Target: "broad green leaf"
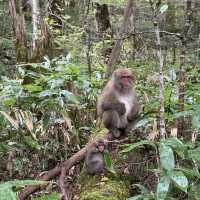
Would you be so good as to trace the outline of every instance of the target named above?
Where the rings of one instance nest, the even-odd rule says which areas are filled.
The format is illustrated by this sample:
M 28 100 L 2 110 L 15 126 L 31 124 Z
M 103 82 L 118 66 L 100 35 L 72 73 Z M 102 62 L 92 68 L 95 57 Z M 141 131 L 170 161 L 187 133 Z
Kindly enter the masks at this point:
M 200 161 L 200 147 L 195 148 L 197 149 L 190 150 L 188 151 L 188 155 L 189 159 L 195 160 L 196 161 Z
M 171 137 L 173 138 L 169 138 L 164 141 L 165 144 L 173 148 L 182 148 L 186 146 L 182 143 L 182 141 L 175 137 Z
M 164 169 L 169 170 L 170 170 L 174 169 L 175 165 L 174 153 L 173 152 L 172 148 L 167 145 L 163 144 L 165 143 L 160 143 L 159 147 L 160 159 L 161 164 Z
M 162 5 L 160 8 L 160 12 L 162 13 L 166 12 L 167 8 L 168 10 L 168 5 L 166 4 Z
M 106 167 L 108 170 L 109 171 L 112 173 L 116 174 L 116 172 L 113 165 L 112 160 L 108 151 L 105 151 L 104 154 L 104 159 Z
M 29 84 L 25 85 L 23 87 L 30 92 L 41 92 L 42 91 L 42 87 L 40 86 Z
M 169 138 L 164 141 L 164 144 L 169 146 L 173 148 L 180 157 L 185 158 L 185 155 L 186 147 L 182 142 L 182 141 L 175 137 L 171 137 L 173 138 Z
M 188 193 L 188 200 L 199 200 L 200 194 L 200 185 L 198 184 L 196 185 L 191 185 L 190 189 Z
M 188 184 L 188 182 L 187 177 L 182 173 L 184 172 L 178 171 L 171 171 L 169 174 L 169 175 L 171 179 L 182 191 L 187 192 Z
M 161 177 L 159 182 L 157 186 L 157 192 L 156 190 L 157 199 L 160 200 L 164 200 L 166 198 L 169 188 L 170 182 L 171 182 L 169 177 L 168 176 L 164 176 L 162 177 Z
M 196 177 L 200 178 L 200 174 L 199 171 L 186 168 L 177 168 L 175 169 L 183 172 L 183 173 L 189 176 Z
M 125 147 L 126 148 L 121 151 L 122 153 L 126 153 L 132 151 L 136 148 L 140 147 L 144 145 L 150 145 L 154 147 L 156 150 L 156 145 L 152 142 L 148 140 L 145 140 L 138 142 L 134 144 L 124 145 L 122 145 L 122 147 L 125 146 Z
M 18 200 L 17 196 L 15 192 L 13 192 L 11 188 L 0 188 L 0 200 Z

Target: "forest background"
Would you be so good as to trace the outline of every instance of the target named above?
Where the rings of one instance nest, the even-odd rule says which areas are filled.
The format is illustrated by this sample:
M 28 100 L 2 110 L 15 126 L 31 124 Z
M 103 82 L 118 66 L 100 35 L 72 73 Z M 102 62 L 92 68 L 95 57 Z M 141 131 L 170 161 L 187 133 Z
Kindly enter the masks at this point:
M 196 0 L 107 0 L 42 0 L 0 0 L 0 136 L 0 199 L 23 199 L 28 196 L 35 199 L 67 199 L 95 200 L 126 199 L 199 199 L 200 193 L 199 177 L 200 145 L 199 141 L 200 119 L 200 1 Z M 115 141 L 114 149 L 106 159 L 110 174 L 105 178 L 87 176 L 84 172 L 83 160 L 88 142 L 99 135 L 103 136 L 106 130 L 99 127 L 96 111 L 96 100 L 111 73 L 118 67 L 128 67 L 134 72 L 135 80 L 134 86 L 137 92 L 141 107 L 141 112 L 129 135 L 125 140 Z M 36 177 L 42 180 L 36 182 Z

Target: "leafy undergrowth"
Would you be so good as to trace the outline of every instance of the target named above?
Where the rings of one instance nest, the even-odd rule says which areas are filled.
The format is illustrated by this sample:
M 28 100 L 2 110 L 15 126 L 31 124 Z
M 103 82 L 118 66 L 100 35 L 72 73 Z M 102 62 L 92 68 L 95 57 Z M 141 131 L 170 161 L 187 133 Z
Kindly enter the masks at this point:
M 96 118 L 96 99 L 105 82 L 103 78 L 104 72 L 103 67 L 96 67 L 92 77 L 88 77 L 85 66 L 71 63 L 66 56 L 49 61 L 46 57 L 44 62 L 40 64 L 29 64 L 20 66 L 15 80 L 4 77 L 0 84 L 0 141 L 0 149 L 1 161 L 0 172 L 1 182 L 16 179 L 34 178 L 39 172 L 51 169 L 62 160 L 68 158 L 84 146 L 92 134 L 101 136 L 106 130 L 100 131 Z M 199 189 L 199 174 L 198 170 L 199 156 L 199 143 L 197 135 L 200 128 L 200 111 L 199 82 L 195 81 L 199 75 L 195 68 L 190 67 L 188 72 L 189 76 L 185 105 L 186 111 L 177 113 L 177 84 L 175 75 L 177 68 L 176 64 L 173 68 L 165 68 L 165 113 L 167 133 L 167 140 L 158 140 L 158 121 L 159 99 L 158 92 L 158 75 L 155 71 L 155 63 L 149 62 L 147 63 L 128 63 L 137 75 L 135 86 L 141 103 L 141 114 L 134 126 L 130 135 L 133 142 L 122 147 L 122 152 L 116 155 L 119 161 L 121 156 L 125 161 L 117 163 L 114 158 L 114 166 L 121 168 L 122 178 L 127 178 L 132 185 L 132 196 L 138 195 L 136 199 L 162 199 L 183 198 L 198 199 Z M 101 182 L 97 188 L 87 188 L 88 192 L 83 192 L 82 199 L 100 199 L 102 194 L 106 194 L 112 191 L 116 196 L 109 196 L 105 198 L 129 197 L 126 188 L 120 181 L 111 180 Z M 177 136 L 177 130 L 173 124 L 181 117 L 185 117 L 185 128 L 182 134 L 192 136 L 192 140 L 185 140 Z M 119 194 L 114 191 L 120 188 Z M 80 170 L 73 175 L 77 176 Z M 99 186 L 104 184 L 103 189 Z M 138 155 L 138 148 L 141 152 Z

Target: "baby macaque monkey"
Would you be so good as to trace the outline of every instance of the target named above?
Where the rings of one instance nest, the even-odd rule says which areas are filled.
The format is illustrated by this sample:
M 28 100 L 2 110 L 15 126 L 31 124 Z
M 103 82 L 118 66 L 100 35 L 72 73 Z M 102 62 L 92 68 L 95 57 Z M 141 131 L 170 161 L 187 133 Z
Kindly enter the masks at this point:
M 91 175 L 101 175 L 105 173 L 106 171 L 104 160 L 104 155 L 103 155 L 106 148 L 106 146 L 103 140 L 99 140 L 91 146 L 88 150 L 86 156 L 85 165 L 86 163 L 86 168 L 87 172 Z
M 132 72 L 126 68 L 121 68 L 123 69 L 118 69 L 113 72 L 111 80 L 107 83 L 98 99 L 97 107 L 97 111 L 98 115 L 102 120 L 105 127 L 109 129 L 112 137 L 119 138 L 123 132 L 128 132 L 130 125 L 136 118 L 139 111 L 139 105 L 136 93 L 133 87 L 133 83 L 134 79 Z

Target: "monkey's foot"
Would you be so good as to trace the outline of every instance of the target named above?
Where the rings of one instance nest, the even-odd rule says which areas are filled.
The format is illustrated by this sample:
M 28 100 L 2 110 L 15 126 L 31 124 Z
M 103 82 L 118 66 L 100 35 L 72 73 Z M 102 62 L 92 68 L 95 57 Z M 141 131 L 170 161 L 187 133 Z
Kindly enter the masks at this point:
M 119 138 L 121 135 L 121 131 L 117 129 L 113 130 L 112 129 L 112 134 L 114 137 L 115 138 Z

